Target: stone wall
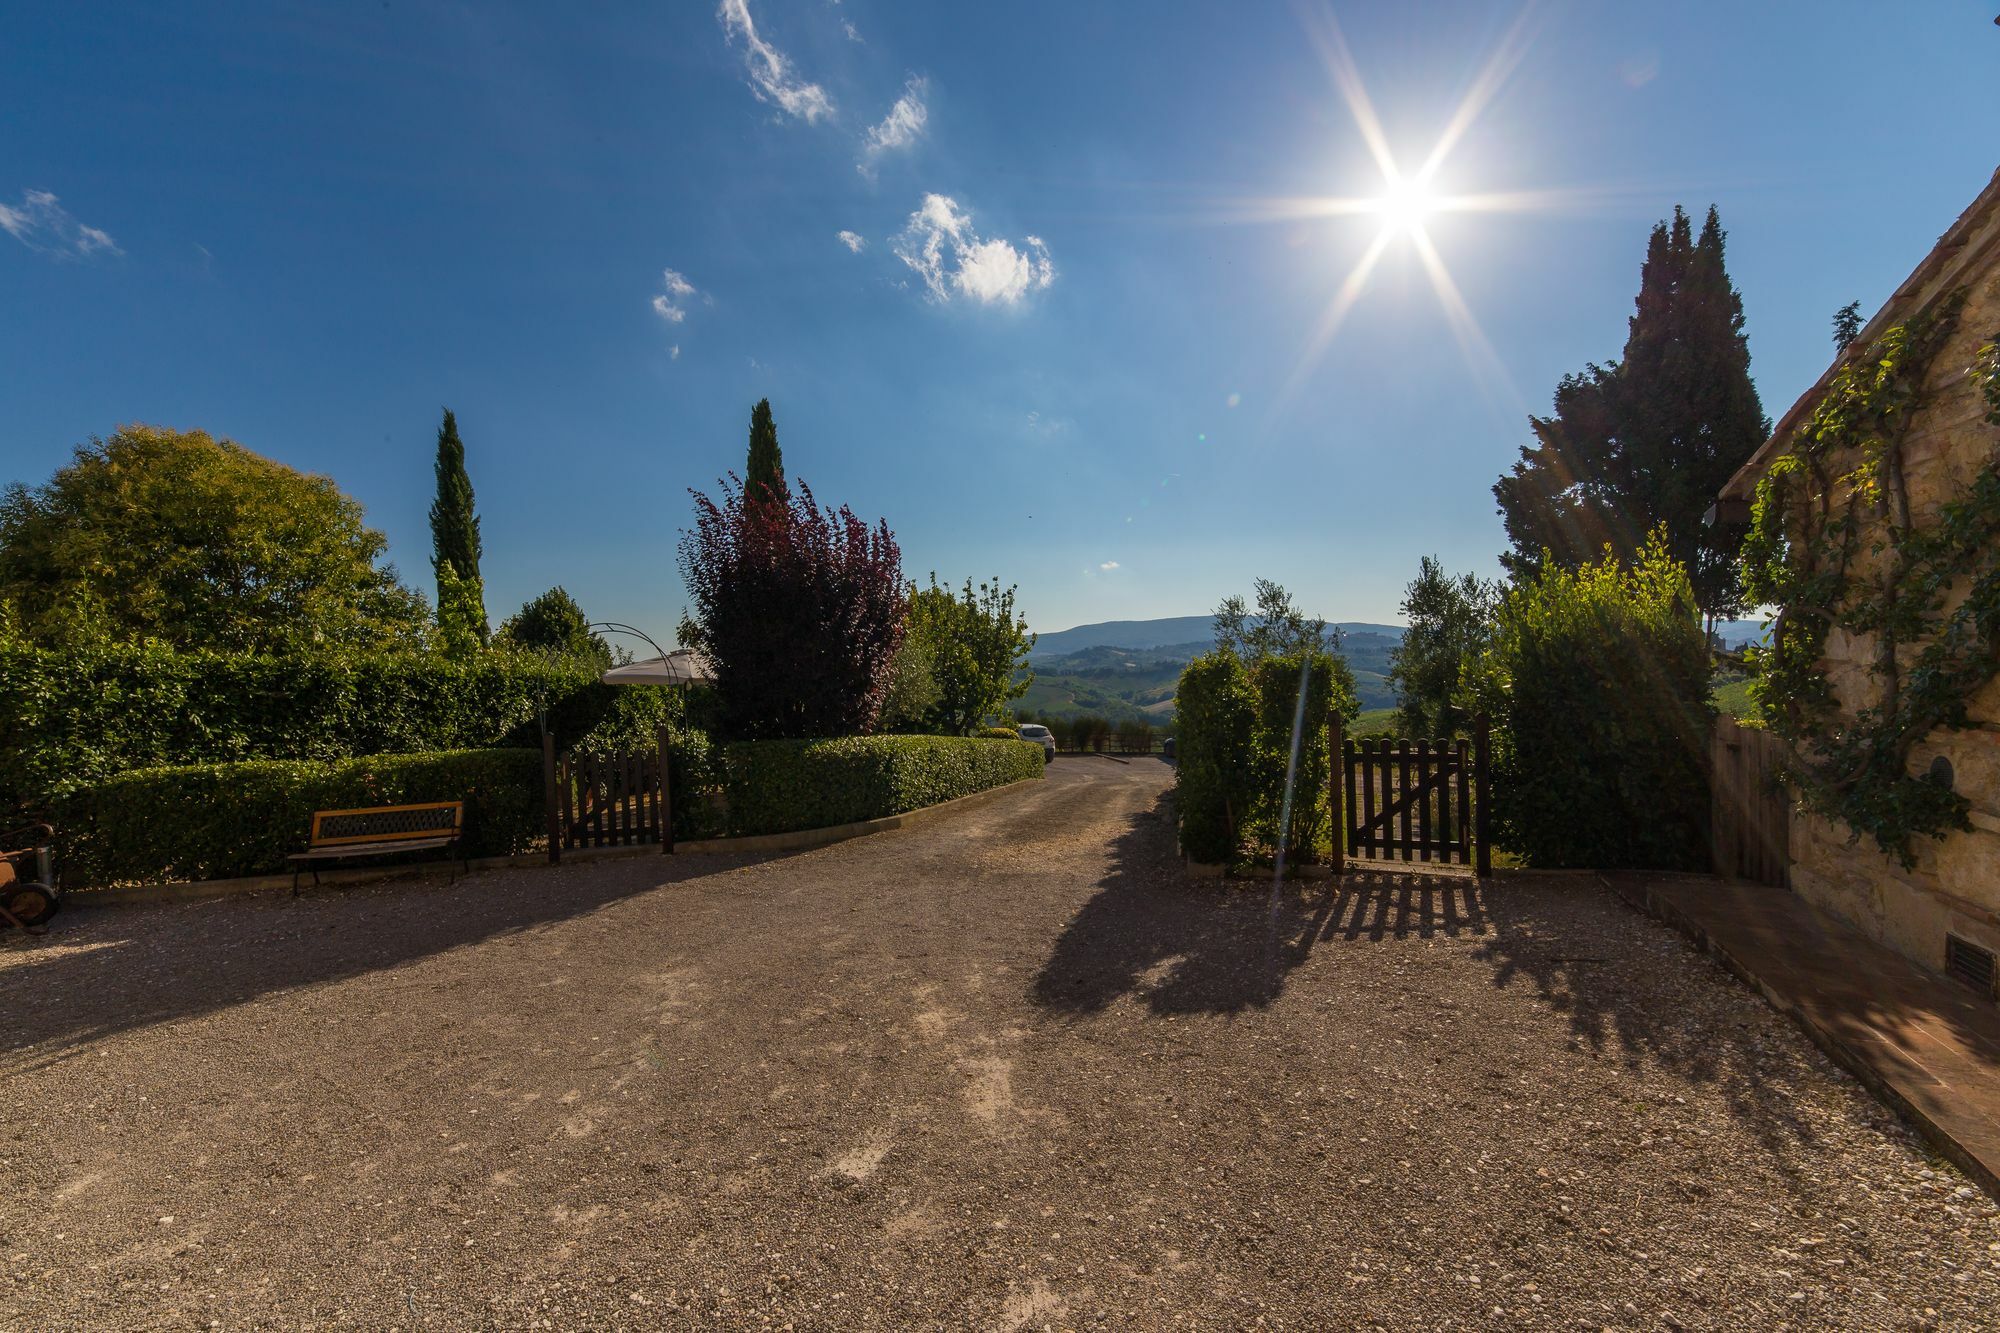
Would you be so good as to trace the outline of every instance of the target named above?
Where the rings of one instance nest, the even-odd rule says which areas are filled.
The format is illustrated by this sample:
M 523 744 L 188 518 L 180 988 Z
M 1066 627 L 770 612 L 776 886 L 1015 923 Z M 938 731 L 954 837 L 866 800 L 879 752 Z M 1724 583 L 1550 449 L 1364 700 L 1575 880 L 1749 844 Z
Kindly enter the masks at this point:
M 1811 816 L 1795 816 L 1792 829 L 1792 887 L 1797 893 L 1921 963 L 1942 968 L 1947 930 L 2000 952 L 2000 679 L 1978 693 L 1970 710 L 1972 729 L 1935 732 L 1912 752 L 1912 772 L 1925 773 L 1939 755 L 1954 769 L 1954 789 L 1970 800 L 1973 831 L 1917 841 L 1915 868 L 1908 870 L 1867 842 L 1854 843 L 1845 828 Z M 1969 373 L 1977 348 L 2000 332 L 2000 224 L 1989 218 L 1969 239 L 1956 262 L 1935 277 L 1918 302 L 1964 285 L 1969 298 L 1957 332 L 1932 365 L 1933 402 L 1913 425 L 1903 452 L 1913 512 L 1920 522 L 2000 451 L 2000 432 L 1983 421 L 1985 403 Z M 1847 708 L 1873 699 L 1878 691 L 1869 669 L 1876 646 L 1871 636 L 1830 635 L 1825 661 L 1836 692 Z

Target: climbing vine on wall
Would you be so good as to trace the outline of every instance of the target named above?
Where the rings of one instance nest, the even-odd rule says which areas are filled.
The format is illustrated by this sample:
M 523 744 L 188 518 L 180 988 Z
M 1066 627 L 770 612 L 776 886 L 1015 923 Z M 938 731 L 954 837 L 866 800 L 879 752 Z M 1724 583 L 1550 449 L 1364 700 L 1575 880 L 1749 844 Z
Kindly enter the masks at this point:
M 1750 601 L 1779 607 L 1768 645 L 1754 653 L 1753 695 L 1789 752 L 1788 771 L 1806 804 L 1911 865 L 1913 839 L 1968 828 L 1968 802 L 1946 785 L 1909 772 L 1910 751 L 1932 730 L 1966 728 L 1969 698 L 2000 671 L 2000 454 L 1991 455 L 1976 476 L 1935 505 L 1912 506 L 1903 444 L 1930 397 L 1925 388 L 1932 364 L 1958 324 L 1965 300 L 1961 291 L 1907 324 L 1892 329 L 1837 374 L 1812 414 L 1759 484 L 1743 560 Z M 1868 698 L 1841 706 L 1826 672 L 1826 651 L 1836 636 L 1872 641 Z M 1986 395 L 1986 423 L 2000 427 L 2000 334 L 1968 371 Z

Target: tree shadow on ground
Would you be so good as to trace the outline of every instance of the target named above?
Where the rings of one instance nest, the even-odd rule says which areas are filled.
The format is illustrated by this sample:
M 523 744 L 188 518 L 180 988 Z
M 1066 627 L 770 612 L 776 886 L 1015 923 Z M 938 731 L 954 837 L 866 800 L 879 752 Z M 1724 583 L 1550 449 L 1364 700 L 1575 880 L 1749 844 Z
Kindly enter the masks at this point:
M 1339 935 L 1349 940 L 1476 935 L 1486 927 L 1476 880 L 1421 872 L 1374 871 L 1347 876 L 1338 887 L 1323 881 L 1222 882 L 1189 878 L 1175 850 L 1170 798 L 1136 815 L 1112 846 L 1112 866 L 1096 894 L 1069 923 L 1034 982 L 1033 996 L 1043 1007 L 1080 1014 L 1098 1013 L 1123 995 L 1138 995 L 1155 1013 L 1229 1013 L 1267 1006 L 1281 995 L 1289 975 L 1309 958 L 1316 943 Z
M 1484 882 L 1442 869 L 1351 871 L 1339 881 L 1294 881 L 1280 887 L 1190 879 L 1176 855 L 1169 800 L 1163 798 L 1114 840 L 1112 865 L 1096 893 L 1066 926 L 1032 985 L 1033 999 L 1048 1010 L 1080 1016 L 1098 1013 L 1127 996 L 1159 1015 L 1239 1013 L 1272 1005 L 1315 949 L 1441 939 L 1463 939 L 1467 963 L 1488 968 L 1494 991 L 1530 986 L 1537 1001 L 1562 1019 L 1549 1039 L 1635 1072 L 1646 1066 L 1717 1090 L 1754 1133 L 1772 1145 L 1811 1139 L 1816 1132 L 1799 1099 L 1826 1076 L 1827 1064 L 1791 1024 L 1668 929 L 1642 916 L 1588 879 L 1523 877 Z M 1464 1020 L 1479 1023 L 1476 1007 Z
M 663 885 L 695 880 L 742 865 L 745 857 L 640 857 L 480 873 L 451 882 L 406 880 L 312 891 L 296 899 L 282 893 L 143 907 L 82 908 L 56 916 L 48 935 L 29 941 L 0 941 L 0 1061 L 22 1056 L 30 1066 L 52 1063 L 79 1046 L 134 1029 L 185 1020 L 272 994 L 392 968 L 476 942 L 581 916 Z

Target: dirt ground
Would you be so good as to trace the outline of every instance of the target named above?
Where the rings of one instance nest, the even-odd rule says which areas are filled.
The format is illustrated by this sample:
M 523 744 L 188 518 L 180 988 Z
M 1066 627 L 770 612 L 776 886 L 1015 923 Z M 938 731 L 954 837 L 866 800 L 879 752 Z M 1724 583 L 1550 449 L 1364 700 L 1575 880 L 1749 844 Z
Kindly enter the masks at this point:
M 765 862 L 653 857 L 317 894 L 63 915 L 44 941 L 0 943 L 0 1328 L 1308 1327 L 1967 1328 L 2000 1323 L 2000 1212 L 1739 983 L 1584 879 L 1452 881 L 1380 874 L 1271 893 L 1185 880 L 1173 857 L 1161 762 L 1064 757 L 1043 785 L 917 827 Z

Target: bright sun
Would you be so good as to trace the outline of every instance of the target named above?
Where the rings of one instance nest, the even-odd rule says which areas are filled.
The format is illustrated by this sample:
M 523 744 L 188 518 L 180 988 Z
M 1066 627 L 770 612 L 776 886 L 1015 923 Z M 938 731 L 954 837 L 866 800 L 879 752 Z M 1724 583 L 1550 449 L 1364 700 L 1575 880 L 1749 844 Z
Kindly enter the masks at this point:
M 1402 235 L 1412 235 L 1422 231 L 1425 221 L 1439 208 L 1440 198 L 1421 179 L 1395 178 L 1388 182 L 1385 192 L 1375 202 L 1377 211 L 1383 220 L 1385 231 Z

